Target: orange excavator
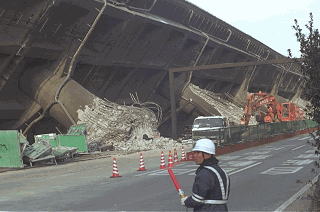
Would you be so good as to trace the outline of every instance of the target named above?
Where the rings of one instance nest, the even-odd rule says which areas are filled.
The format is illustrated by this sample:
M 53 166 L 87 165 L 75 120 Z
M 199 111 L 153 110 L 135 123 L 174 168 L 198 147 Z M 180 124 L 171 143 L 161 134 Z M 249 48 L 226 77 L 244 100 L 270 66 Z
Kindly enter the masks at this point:
M 255 115 L 257 122 L 262 123 L 266 123 L 286 121 L 291 121 L 300 120 L 304 119 L 304 114 L 303 110 L 293 103 L 287 102 L 289 103 L 281 103 L 277 102 L 276 98 L 270 94 L 259 91 L 258 93 L 252 93 L 248 94 L 246 104 L 244 108 L 244 113 L 239 123 L 243 125 L 248 125 L 250 120 L 251 116 Z

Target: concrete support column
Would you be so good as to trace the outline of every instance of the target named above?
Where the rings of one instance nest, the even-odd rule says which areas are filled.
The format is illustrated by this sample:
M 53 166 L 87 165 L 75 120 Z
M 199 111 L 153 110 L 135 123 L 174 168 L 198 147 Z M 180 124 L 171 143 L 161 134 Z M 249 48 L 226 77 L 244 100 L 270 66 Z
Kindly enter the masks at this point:
M 60 104 L 61 104 L 64 106 L 74 121 L 78 121 L 78 115 L 77 110 L 84 107 L 85 105 L 89 105 L 92 103 L 95 96 L 75 81 L 71 79 L 62 87 L 59 97 L 60 105 L 59 104 L 55 102 L 55 96 L 57 91 L 61 85 L 65 78 L 58 75 L 54 75 L 49 71 L 43 71 L 42 69 L 39 74 L 39 70 L 32 70 L 27 73 L 22 77 L 21 82 L 21 87 L 24 92 L 37 103 L 41 106 L 45 112 L 67 128 L 73 124 L 65 112 L 62 108 Z
M 277 74 L 277 79 L 276 77 L 275 82 L 270 93 L 272 94 L 270 95 L 277 96 L 280 85 L 282 83 L 284 74 L 284 70 L 280 70 L 278 76 Z
M 304 80 L 303 80 L 299 83 L 297 83 L 297 88 L 295 94 L 291 99 L 291 102 L 295 102 L 299 101 L 304 87 Z
M 175 90 L 174 73 L 169 71 L 169 80 L 170 96 L 171 114 L 171 122 L 172 138 L 175 139 L 177 138 L 177 128 L 176 123 L 177 125 L 176 108 Z
M 256 68 L 256 66 L 247 68 L 250 69 L 246 72 L 245 77 L 239 89 L 234 98 L 235 98 L 236 102 L 238 102 L 242 103 L 246 101 L 249 85 L 251 81 L 251 80 L 254 75 Z

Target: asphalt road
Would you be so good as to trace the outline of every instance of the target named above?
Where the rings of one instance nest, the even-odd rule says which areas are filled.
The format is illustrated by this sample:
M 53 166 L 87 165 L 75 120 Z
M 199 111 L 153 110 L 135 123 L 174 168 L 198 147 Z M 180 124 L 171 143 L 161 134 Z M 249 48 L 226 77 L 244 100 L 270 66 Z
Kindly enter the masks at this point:
M 180 201 L 166 170 L 159 170 L 159 156 L 150 156 L 145 162 L 148 170 L 144 172 L 137 172 L 135 167 L 122 173 L 121 168 L 132 163 L 136 164 L 137 158 L 133 159 L 129 157 L 123 159 L 119 166 L 120 174 L 124 177 L 118 178 L 110 178 L 110 171 L 106 167 L 105 161 L 101 160 L 71 164 L 50 168 L 39 168 L 30 170 L 0 174 L 0 210 L 47 210 L 59 210 L 94 211 L 99 210 L 114 211 L 186 211 L 184 207 L 180 205 Z M 313 147 L 307 143 L 309 137 L 305 135 L 224 155 L 218 157 L 220 164 L 229 174 L 231 178 L 231 191 L 228 206 L 230 211 L 274 211 L 302 188 L 308 181 L 313 179 L 316 175 L 312 170 L 315 157 Z M 186 194 L 190 194 L 195 172 L 197 166 L 192 162 L 185 162 L 176 165 L 173 169 Z

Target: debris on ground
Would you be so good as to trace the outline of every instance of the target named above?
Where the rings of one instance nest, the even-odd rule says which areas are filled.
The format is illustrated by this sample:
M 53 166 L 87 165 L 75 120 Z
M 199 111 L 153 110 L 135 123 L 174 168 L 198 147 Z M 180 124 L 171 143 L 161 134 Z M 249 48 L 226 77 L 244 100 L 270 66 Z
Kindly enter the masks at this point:
M 35 143 L 31 145 L 27 145 L 27 146 L 23 152 L 23 158 L 26 163 L 30 163 L 29 164 L 31 167 L 33 163 L 38 162 L 50 160 L 55 163 L 56 163 L 55 156 L 53 153 L 52 147 L 48 142 L 40 140 L 41 141 L 35 142 Z
M 135 104 L 130 106 L 125 105 L 121 105 L 105 100 L 99 98 L 95 98 L 91 106 L 86 105 L 84 109 L 77 111 L 79 120 L 78 124 L 85 123 L 87 126 L 87 139 L 90 151 L 101 150 L 101 147 L 109 148 L 129 152 L 163 148 L 165 148 L 176 145 L 176 141 L 166 138 L 160 137 L 157 129 L 159 121 L 161 118 L 161 108 L 154 103 L 143 103 L 135 102 Z
M 210 105 L 214 106 L 217 111 L 223 116 L 228 118 L 230 122 L 232 122 L 236 124 L 240 124 L 240 120 L 243 114 L 243 108 L 242 108 L 226 99 L 221 96 L 221 95 L 205 89 L 201 89 L 200 87 L 190 83 L 189 86 L 190 90 L 195 94 L 200 97 L 206 102 Z M 254 125 L 258 123 L 252 118 L 250 121 L 250 125 Z

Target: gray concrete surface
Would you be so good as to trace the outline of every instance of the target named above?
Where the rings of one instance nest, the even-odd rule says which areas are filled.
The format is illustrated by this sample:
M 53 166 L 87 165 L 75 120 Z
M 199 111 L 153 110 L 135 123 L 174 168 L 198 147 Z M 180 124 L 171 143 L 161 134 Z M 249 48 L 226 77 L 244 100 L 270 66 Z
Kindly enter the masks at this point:
M 108 158 L 33 169 L 10 172 L 0 173 L 0 210 L 55 210 L 93 211 L 98 210 L 117 211 L 121 210 L 140 211 L 185 211 L 184 207 L 180 206 L 179 198 L 165 169 L 159 171 L 160 159 L 160 151 L 148 151 L 144 155 L 147 172 L 137 172 L 139 165 L 139 154 L 126 155 L 118 157 L 118 167 L 122 178 L 110 178 L 112 171 L 112 158 Z M 231 175 L 231 193 L 229 203 L 229 211 L 273 211 L 278 208 L 302 188 L 308 180 L 313 178 L 314 173 L 310 172 L 313 165 L 309 162 L 313 157 L 311 153 L 312 147 L 308 145 L 306 136 L 301 136 L 269 144 L 219 156 L 221 166 Z M 174 171 L 183 188 L 187 194 L 191 194 L 191 189 L 194 178 L 194 172 L 197 167 L 191 161 L 174 166 Z

